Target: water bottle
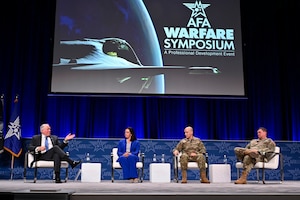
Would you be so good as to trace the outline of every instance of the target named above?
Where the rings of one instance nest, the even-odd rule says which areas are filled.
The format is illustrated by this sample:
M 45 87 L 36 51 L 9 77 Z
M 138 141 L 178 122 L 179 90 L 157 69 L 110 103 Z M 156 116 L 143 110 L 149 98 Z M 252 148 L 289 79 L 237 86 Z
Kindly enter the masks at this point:
M 223 160 L 224 164 L 227 164 L 227 156 L 224 154 Z
M 161 161 L 163 164 L 165 161 L 165 154 L 162 154 Z
M 90 154 L 88 153 L 86 153 L 86 162 L 90 162 Z
M 157 162 L 156 154 L 153 154 L 153 162 Z

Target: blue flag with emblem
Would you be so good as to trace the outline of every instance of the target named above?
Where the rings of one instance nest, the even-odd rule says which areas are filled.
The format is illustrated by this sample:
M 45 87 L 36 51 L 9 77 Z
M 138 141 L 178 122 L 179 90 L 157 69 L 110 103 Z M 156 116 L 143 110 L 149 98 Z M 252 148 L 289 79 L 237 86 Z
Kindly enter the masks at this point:
M 21 134 L 20 115 L 20 109 L 18 101 L 18 96 L 15 97 L 14 103 L 11 117 L 9 122 L 7 134 L 5 135 L 4 142 L 4 149 L 12 154 L 13 156 L 18 157 L 20 156 L 22 151 Z

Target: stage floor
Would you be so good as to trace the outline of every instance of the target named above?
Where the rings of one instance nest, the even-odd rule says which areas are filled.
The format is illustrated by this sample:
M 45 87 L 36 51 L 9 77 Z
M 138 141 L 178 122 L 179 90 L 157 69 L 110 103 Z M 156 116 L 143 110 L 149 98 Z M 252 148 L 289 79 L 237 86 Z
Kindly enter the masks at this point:
M 23 191 L 58 191 L 62 190 L 69 191 L 73 194 L 91 194 L 104 195 L 113 194 L 111 195 L 120 194 L 128 194 L 132 195 L 136 194 L 141 195 L 167 195 L 171 194 L 186 195 L 233 194 L 247 195 L 260 194 L 266 195 L 269 194 L 300 195 L 300 181 L 285 181 L 281 183 L 274 181 L 266 181 L 266 185 L 261 182 L 248 181 L 248 184 L 241 185 L 237 185 L 232 182 L 230 183 L 218 183 L 204 184 L 197 181 L 190 181 L 186 184 L 172 182 L 168 183 L 152 183 L 146 180 L 142 183 L 131 183 L 121 180 L 115 180 L 114 184 L 111 181 L 105 180 L 98 183 L 93 183 L 69 180 L 67 183 L 56 184 L 50 180 L 39 180 L 35 183 L 31 180 L 24 181 L 22 180 L 0 180 L 0 193 L 9 193 Z

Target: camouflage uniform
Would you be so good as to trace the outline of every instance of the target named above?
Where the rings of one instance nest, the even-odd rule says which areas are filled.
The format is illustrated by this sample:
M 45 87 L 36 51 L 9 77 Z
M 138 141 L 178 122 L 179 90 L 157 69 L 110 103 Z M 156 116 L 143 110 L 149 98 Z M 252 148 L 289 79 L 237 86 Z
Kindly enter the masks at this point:
M 203 143 L 199 138 L 195 137 L 191 138 L 193 139 L 189 139 L 185 138 L 180 141 L 174 149 L 173 152 L 176 150 L 177 150 L 180 152 L 182 152 L 182 154 L 179 161 L 183 170 L 186 170 L 187 168 L 188 161 L 193 161 L 197 162 L 198 166 L 200 170 L 204 170 L 206 169 L 205 166 L 206 161 L 205 158 L 206 149 Z M 193 152 L 197 154 L 198 155 L 192 157 L 189 155 Z
M 266 162 L 270 160 L 271 159 L 273 155 L 271 154 L 266 153 L 269 152 L 274 152 L 276 144 L 275 143 L 272 139 L 268 138 L 262 140 L 256 139 L 251 140 L 246 146 L 245 148 L 238 147 L 234 148 L 234 151 L 236 156 L 238 160 L 243 162 L 243 167 L 246 172 L 249 173 L 251 169 L 252 169 L 256 162 L 260 162 L 263 161 L 264 157 L 263 155 L 265 154 L 266 155 L 265 160 Z M 258 157 L 254 158 L 249 155 L 245 155 L 245 151 L 248 149 L 254 149 L 258 150 L 259 154 Z

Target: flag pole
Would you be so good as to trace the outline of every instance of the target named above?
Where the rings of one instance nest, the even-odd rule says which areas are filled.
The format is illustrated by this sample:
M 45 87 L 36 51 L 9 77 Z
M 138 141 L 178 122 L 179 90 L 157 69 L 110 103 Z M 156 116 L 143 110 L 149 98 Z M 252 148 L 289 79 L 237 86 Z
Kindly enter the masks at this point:
M 14 164 L 14 157 L 15 157 L 12 153 L 11 164 L 11 169 L 10 180 L 13 180 L 13 176 Z M 18 102 L 18 94 L 16 94 L 14 102 L 16 102 L 14 103 Z
M 0 99 L 0 154 L 4 152 L 4 94 L 1 94 Z
M 11 173 L 10 176 L 11 174 L 10 179 L 11 181 L 13 178 L 14 162 L 14 155 L 12 155 L 11 164 Z

